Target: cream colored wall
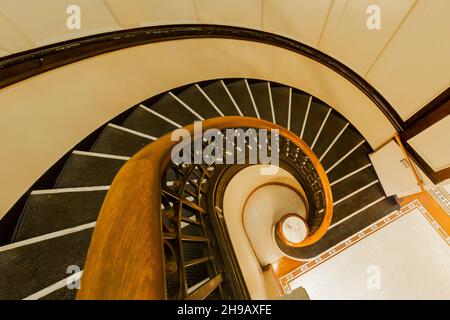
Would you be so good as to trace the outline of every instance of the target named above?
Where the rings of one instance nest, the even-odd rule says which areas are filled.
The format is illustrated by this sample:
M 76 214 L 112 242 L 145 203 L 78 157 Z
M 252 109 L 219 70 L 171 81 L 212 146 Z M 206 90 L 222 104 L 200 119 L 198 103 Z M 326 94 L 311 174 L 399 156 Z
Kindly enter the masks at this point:
M 354 86 L 331 70 L 312 60 L 286 50 L 258 43 L 225 39 L 193 39 L 151 44 L 117 51 L 81 61 L 37 76 L 0 90 L 0 103 L 2 110 L 0 121 L 0 133 L 2 140 L 0 171 L 1 182 L 0 218 L 13 204 L 52 164 L 91 132 L 118 114 L 145 99 L 175 87 L 207 79 L 237 77 L 265 79 L 282 83 L 304 90 L 330 104 L 351 121 L 362 133 L 374 149 L 391 137 L 395 130 L 374 104 Z
M 435 172 L 450 167 L 450 116 L 446 117 L 425 130 L 408 141 L 410 144 L 418 153 L 431 167 Z
M 247 200 L 254 190 L 262 185 L 272 183 L 281 183 L 288 185 L 301 192 L 303 190 L 297 181 L 290 173 L 285 170 L 280 168 L 275 174 L 269 175 L 261 175 L 261 169 L 270 167 L 269 166 L 255 165 L 246 168 L 242 170 L 231 179 L 224 193 L 223 204 L 223 213 L 232 245 L 249 292 L 252 299 L 268 299 L 271 295 L 271 290 L 268 292 L 265 290 L 270 288 L 270 284 L 262 269 L 266 265 L 261 265 L 255 249 L 261 249 L 258 243 L 252 242 L 257 238 L 250 236 L 255 234 L 254 230 L 271 229 L 271 221 L 263 220 L 252 220 L 253 226 L 243 217 L 245 205 Z M 281 258 L 281 254 L 273 255 L 272 251 L 277 251 L 274 242 L 269 240 L 267 251 L 273 257 Z
M 446 41 L 450 27 L 450 1 L 446 0 L 247 0 L 133 0 L 132 4 L 122 0 L 79 0 L 75 2 L 81 7 L 82 30 L 67 30 L 66 25 L 66 7 L 74 2 L 70 0 L 1 0 L 0 5 L 0 55 L 5 55 L 59 41 L 113 30 L 155 25 L 189 23 L 206 23 L 246 27 L 280 34 L 307 44 L 328 54 L 347 65 L 377 88 L 405 120 L 449 86 L 450 82 L 450 41 Z M 369 30 L 366 26 L 368 5 L 378 5 L 381 10 L 381 30 Z

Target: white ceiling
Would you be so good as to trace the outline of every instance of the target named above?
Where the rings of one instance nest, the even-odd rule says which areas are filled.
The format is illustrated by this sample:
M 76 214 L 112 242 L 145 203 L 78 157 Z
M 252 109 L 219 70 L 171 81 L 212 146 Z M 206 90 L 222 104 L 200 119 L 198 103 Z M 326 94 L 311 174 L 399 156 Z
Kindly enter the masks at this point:
M 0 56 L 2 56 L 56 42 L 109 31 L 153 25 L 188 23 L 211 23 L 247 27 L 287 36 L 321 50 L 347 65 L 373 85 L 394 107 L 404 120 L 408 118 L 449 86 L 450 82 L 450 18 L 450 1 L 444 0 L 236 0 L 133 0 L 131 5 L 129 0 L 0 0 Z M 70 30 L 66 29 L 67 7 L 73 4 L 81 6 L 82 30 Z M 370 30 L 366 27 L 367 7 L 374 4 L 381 8 L 381 30 Z

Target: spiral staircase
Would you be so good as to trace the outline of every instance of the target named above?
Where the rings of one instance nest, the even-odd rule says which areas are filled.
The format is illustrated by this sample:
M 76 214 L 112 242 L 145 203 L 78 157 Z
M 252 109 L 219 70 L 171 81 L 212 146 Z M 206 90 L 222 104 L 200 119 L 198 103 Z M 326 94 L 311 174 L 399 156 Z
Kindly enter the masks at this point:
M 230 116 L 265 120 L 284 128 L 306 143 L 319 161 L 326 174 L 332 194 L 332 221 L 324 234 L 319 240 L 308 246 L 296 247 L 279 244 L 283 253 L 292 259 L 303 260 L 312 259 L 398 208 L 397 199 L 385 195 L 368 156 L 372 151 L 365 139 L 346 119 L 330 106 L 302 91 L 279 84 L 260 80 L 240 79 L 224 79 L 191 84 L 151 98 L 133 107 L 95 132 L 65 159 L 64 166 L 48 171 L 46 181 L 54 181 L 52 189 L 30 190 L 9 243 L 0 247 L 0 299 L 74 299 L 77 293 L 66 286 L 65 279 L 71 275 L 76 279 L 81 277 L 97 217 L 112 183 L 120 169 L 139 151 L 166 134 L 197 121 L 226 119 Z M 234 298 L 245 299 L 249 297 L 223 223 L 216 209 L 227 180 L 221 180 L 216 177 L 233 176 L 241 167 L 195 165 L 186 167 L 170 166 L 161 177 L 161 207 L 165 263 L 165 297 L 174 299 L 187 298 Z M 315 212 L 307 222 L 315 230 L 320 229 L 325 209 L 324 199 L 313 199 L 313 190 L 307 188 L 311 181 L 302 178 L 302 171 L 294 165 L 299 157 L 291 141 L 287 138 L 280 144 L 282 165 L 305 185 Z M 173 226 L 170 221 L 177 213 L 182 224 Z M 74 274 L 67 270 L 70 265 L 81 268 Z M 129 241 L 123 237 L 109 240 L 118 243 Z M 211 286 L 205 291 L 207 282 Z M 174 208 L 181 208 L 178 214 Z

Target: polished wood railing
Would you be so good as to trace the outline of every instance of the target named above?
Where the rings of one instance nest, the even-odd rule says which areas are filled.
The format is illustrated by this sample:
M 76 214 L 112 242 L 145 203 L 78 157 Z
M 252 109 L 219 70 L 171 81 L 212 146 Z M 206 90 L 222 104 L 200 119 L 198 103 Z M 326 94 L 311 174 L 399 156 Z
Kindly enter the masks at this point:
M 171 151 L 178 141 L 172 141 L 170 132 L 159 139 L 145 147 L 128 161 L 117 174 L 103 203 L 89 249 L 82 279 L 81 288 L 77 296 L 78 299 L 166 299 L 165 279 L 164 244 L 161 216 L 161 179 L 171 163 Z M 244 117 L 222 117 L 203 121 L 202 126 L 203 132 L 209 129 L 244 128 L 267 129 L 277 129 L 282 137 L 300 149 L 309 158 L 322 184 L 324 204 L 322 222 L 315 232 L 306 238 L 302 245 L 307 245 L 317 242 L 326 232 L 332 219 L 332 200 L 331 189 L 325 171 L 316 156 L 300 138 L 286 129 L 267 121 Z M 218 275 L 200 288 L 191 298 L 201 298 L 215 286 L 223 280 L 222 275 Z M 185 128 L 194 136 L 194 124 Z

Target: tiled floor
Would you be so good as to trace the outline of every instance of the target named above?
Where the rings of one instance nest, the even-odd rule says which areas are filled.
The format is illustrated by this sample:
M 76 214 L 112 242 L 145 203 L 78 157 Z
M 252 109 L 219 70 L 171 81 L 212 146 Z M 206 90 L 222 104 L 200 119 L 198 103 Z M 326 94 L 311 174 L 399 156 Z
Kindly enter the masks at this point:
M 355 235 L 343 241 L 321 255 L 306 261 L 297 261 L 287 258 L 282 258 L 278 263 L 274 265 L 274 270 L 286 294 L 291 292 L 291 285 L 298 278 L 304 274 L 350 247 L 356 243 L 369 236 L 396 220 L 413 211 L 418 209 L 436 231 L 450 247 L 450 227 L 449 208 L 450 198 L 449 193 L 446 188 L 442 187 L 431 191 L 420 193 L 400 199 L 401 209 L 386 216 Z

